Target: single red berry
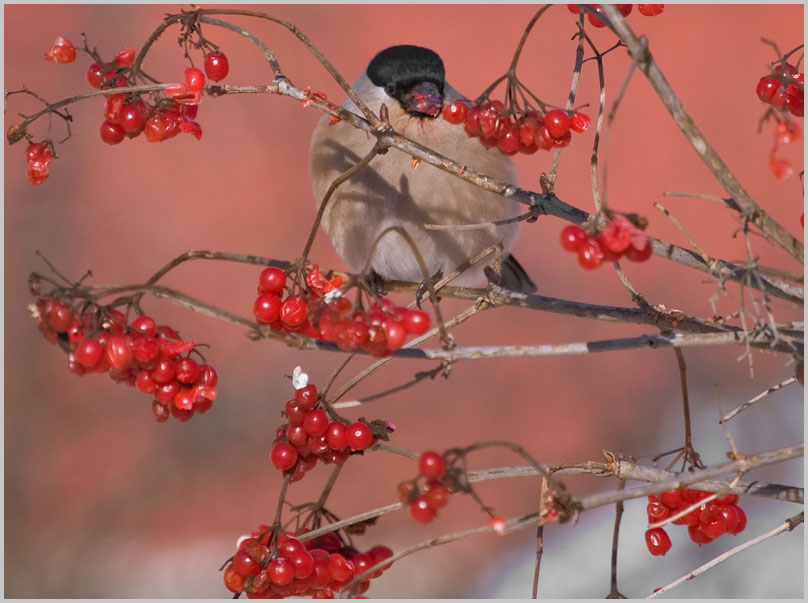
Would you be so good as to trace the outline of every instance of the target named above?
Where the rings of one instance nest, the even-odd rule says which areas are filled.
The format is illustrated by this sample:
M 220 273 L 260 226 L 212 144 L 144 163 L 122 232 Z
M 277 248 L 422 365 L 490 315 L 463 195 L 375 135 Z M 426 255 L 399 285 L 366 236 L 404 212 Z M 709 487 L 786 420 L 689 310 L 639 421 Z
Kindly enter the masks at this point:
M 631 4 L 618 4 L 616 6 L 618 10 L 621 14 L 624 17 L 628 16 L 632 11 L 633 5 Z
M 647 514 L 649 523 L 654 523 L 665 520 L 672 515 L 671 509 L 662 504 L 661 502 L 654 501 L 647 504 Z
M 232 564 L 236 572 L 243 577 L 252 576 L 256 575 L 263 569 L 261 564 L 257 562 L 244 550 L 239 550 L 235 555 Z
M 355 568 L 353 563 L 349 560 L 345 559 L 344 556 L 338 553 L 331 553 L 329 557 L 328 568 L 330 574 L 333 579 L 342 582 L 347 581 L 354 573 Z
M 468 136 L 474 137 L 480 135 L 480 124 L 479 120 L 482 110 L 478 106 L 469 107 L 464 125 L 464 129 Z
M 281 306 L 280 317 L 281 322 L 288 327 L 296 327 L 302 325 L 307 317 L 307 304 L 300 296 L 295 296 L 286 299 Z
M 649 238 L 642 231 L 636 230 L 635 231 L 631 239 L 631 244 L 624 252 L 626 258 L 631 261 L 636 262 L 643 262 L 649 259 L 653 253 L 653 247 Z
M 141 370 L 138 374 L 135 385 L 141 391 L 146 394 L 150 395 L 156 392 L 158 387 L 151 378 L 148 370 Z
M 160 358 L 158 363 L 152 370 L 150 374 L 151 378 L 158 384 L 165 384 L 174 380 L 176 372 L 177 362 L 174 358 L 164 356 Z
M 345 434 L 347 443 L 350 448 L 355 451 L 363 450 L 369 447 L 373 442 L 373 438 L 372 433 L 369 427 L 363 423 L 357 422 L 347 427 Z
M 665 4 L 638 4 L 637 6 L 638 10 L 642 15 L 647 16 L 654 16 L 658 15 L 662 13 L 664 9 Z
M 292 564 L 294 569 L 294 576 L 296 580 L 303 580 L 311 576 L 314 570 L 314 559 L 310 553 L 305 550 L 302 550 L 290 556 L 289 560 Z
M 588 19 L 592 26 L 597 28 L 601 28 L 605 27 L 605 23 L 596 15 L 603 15 L 603 11 L 600 5 L 591 5 L 595 13 L 587 12 Z
M 278 470 L 286 470 L 290 469 L 296 464 L 298 457 L 297 451 L 291 444 L 283 443 L 279 443 L 274 445 L 271 451 L 271 462 Z
M 731 505 L 726 508 L 734 509 L 738 516 L 738 520 L 737 524 L 733 530 L 727 530 L 727 533 L 734 534 L 738 534 L 744 530 L 747 524 L 747 518 L 745 513 L 742 508 L 736 505 Z
M 579 14 L 580 9 L 579 5 L 575 4 L 567 4 L 568 9 L 571 13 L 575 14 Z
M 267 572 L 272 583 L 281 586 L 289 584 L 295 579 L 295 570 L 292 562 L 283 557 L 279 557 L 272 560 L 267 567 Z
M 671 509 L 675 509 L 683 500 L 682 495 L 682 490 L 676 490 L 668 491 L 660 493 L 660 499 L 662 504 Z
M 289 400 L 285 406 L 284 414 L 286 417 L 290 425 L 302 425 L 305 415 L 307 411 L 301 408 L 295 400 Z
M 418 460 L 419 473 L 428 480 L 439 479 L 443 473 L 445 468 L 445 463 L 443 457 L 436 451 L 429 450 L 422 453 Z
M 199 374 L 199 364 L 192 358 L 185 357 L 179 359 L 176 366 L 175 379 L 179 382 L 185 384 L 193 384 L 196 380 Z
M 131 329 L 145 336 L 153 338 L 157 336 L 157 326 L 153 318 L 147 315 L 141 315 L 134 319 L 131 324 Z
M 48 313 L 48 321 L 52 329 L 58 333 L 66 333 L 72 324 L 73 324 L 74 318 L 71 308 L 62 302 L 54 301 Z
M 101 77 L 104 67 L 98 63 L 91 64 L 86 73 L 86 78 L 88 82 L 93 88 L 100 89 L 101 85 Z
M 410 335 L 418 336 L 422 335 L 428 331 L 430 327 L 430 317 L 426 312 L 414 309 L 410 309 L 405 311 L 402 316 L 402 323 L 406 331 Z
M 350 320 L 345 320 L 335 325 L 334 332 L 334 341 L 340 349 L 347 350 L 353 350 L 364 347 L 369 340 L 369 330 L 367 325 L 361 322 Z
M 159 423 L 163 423 L 167 421 L 170 415 L 170 411 L 167 405 L 162 404 L 155 399 L 152 403 L 152 413 L 155 420 Z
M 607 226 L 600 235 L 601 244 L 607 249 L 616 253 L 623 253 L 631 244 L 633 235 L 636 229 L 627 219 L 621 216 L 616 219 Z
M 305 431 L 313 437 L 318 437 L 325 434 L 328 428 L 329 421 L 328 416 L 323 410 L 317 409 L 313 409 L 306 411 L 302 426 Z
M 257 297 L 254 303 L 253 311 L 257 321 L 263 324 L 268 324 L 277 320 L 280 316 L 282 307 L 282 302 L 276 293 L 265 293 Z
M 442 115 L 443 115 L 443 119 L 452 124 L 457 124 L 464 123 L 468 114 L 468 106 L 462 101 L 456 101 L 451 104 L 444 107 Z
M 259 276 L 259 288 L 261 292 L 281 294 L 285 286 L 287 278 L 283 270 L 276 267 L 268 267 L 263 269 Z
M 718 537 L 726 532 L 727 522 L 723 515 L 719 513 L 717 517 L 705 522 L 704 521 L 700 523 L 699 528 L 705 536 L 714 539 Z
M 590 270 L 599 267 L 605 259 L 605 255 L 600 245 L 596 240 L 588 239 L 578 250 L 578 260 L 580 265 L 584 268 Z
M 518 153 L 521 145 L 520 138 L 519 127 L 514 125 L 501 137 L 497 140 L 497 147 L 502 154 L 510 156 Z
M 434 519 L 436 515 L 435 510 L 431 507 L 429 505 L 426 498 L 422 495 L 415 499 L 415 500 L 409 507 L 411 517 L 418 522 L 423 523 L 428 523 Z
M 706 544 L 714 540 L 708 536 L 701 531 L 700 527 L 698 525 L 694 526 L 688 526 L 688 534 L 691 540 L 697 544 L 701 545 Z
M 106 356 L 109 363 L 113 368 L 121 370 L 129 368 L 133 364 L 132 343 L 130 337 L 122 334 L 111 334 L 107 342 L 106 349 Z
M 56 38 L 56 39 L 50 49 L 45 54 L 46 60 L 55 62 L 61 64 L 68 64 L 74 62 L 76 58 L 76 51 L 74 45 L 68 40 L 60 36 Z
M 589 126 L 591 122 L 590 117 L 583 113 L 575 111 L 570 119 L 570 129 L 578 133 L 583 133 Z
M 646 531 L 645 534 L 646 545 L 650 553 L 655 556 L 664 556 L 670 549 L 672 545 L 669 537 L 663 528 L 654 528 Z
M 205 83 L 205 76 L 199 69 L 193 68 L 184 68 L 185 80 L 185 84 L 190 92 L 193 94 L 199 93 L 204 89 Z
M 720 506 L 719 514 L 723 517 L 725 524 L 725 529 L 726 533 L 733 534 L 740 522 L 740 515 L 738 512 L 739 507 L 733 504 L 729 504 Z
M 121 109 L 118 120 L 118 123 L 126 134 L 140 133 L 145 125 L 145 118 L 140 108 L 134 104 L 125 104 Z
M 295 390 L 295 400 L 301 409 L 306 410 L 314 408 L 318 400 L 318 393 L 315 385 L 309 384 L 304 387 Z
M 156 340 L 146 337 L 142 337 L 134 340 L 132 345 L 134 358 L 142 368 L 149 368 L 149 371 L 156 366 L 157 360 L 160 354 L 159 344 Z
M 756 93 L 761 101 L 771 104 L 780 88 L 780 81 L 776 77 L 770 76 L 762 76 L 759 81 L 756 88 Z
M 222 52 L 214 52 L 208 54 L 205 58 L 204 65 L 205 73 L 210 80 L 215 81 L 219 81 L 225 78 L 229 72 L 229 62 L 227 56 Z
M 542 122 L 538 127 L 534 141 L 538 148 L 544 150 L 549 150 L 553 148 L 555 143 L 546 126 Z
M 236 594 L 241 592 L 243 587 L 243 578 L 235 569 L 232 563 L 227 566 L 224 572 L 224 582 L 227 589 Z
M 126 136 L 126 133 L 120 125 L 112 123 L 106 120 L 102 124 L 100 130 L 101 139 L 106 143 L 111 145 L 118 144 L 123 141 Z
M 135 55 L 134 49 L 130 46 L 125 46 L 124 48 L 116 52 L 114 59 L 116 63 L 119 67 L 126 67 L 131 66 L 134 61 Z
M 76 362 L 85 368 L 91 369 L 97 365 L 101 359 L 104 353 L 104 346 L 98 339 L 88 338 L 79 343 L 75 351 Z
M 803 88 L 793 84 L 786 85 L 785 92 L 787 97 L 786 102 L 788 109 L 792 114 L 799 117 L 803 117 L 804 113 L 804 92 Z
M 173 380 L 157 385 L 157 391 L 153 394 L 156 400 L 163 404 L 172 405 L 174 399 L 180 390 L 180 386 L 178 382 L 174 380 Z M 150 377 L 154 381 L 152 374 L 150 372 Z
M 561 137 L 552 139 L 554 147 L 558 147 L 561 148 L 565 147 L 569 145 L 571 141 L 571 130 L 566 131 Z
M 441 480 L 432 480 L 427 483 L 427 485 L 423 495 L 426 500 L 429 507 L 436 511 L 448 504 L 450 493 L 449 489 Z
M 387 346 L 388 350 L 393 351 L 402 347 L 406 341 L 407 331 L 403 323 L 399 321 L 390 319 L 384 322 L 382 326 L 384 330 L 387 342 Z
M 340 422 L 332 422 L 328 424 L 326 432 L 326 439 L 329 447 L 334 450 L 339 451 L 345 449 L 348 445 L 346 430 L 346 428 L 344 424 Z
M 581 227 L 577 225 L 572 224 L 566 226 L 561 232 L 561 246 L 566 250 L 572 252 L 576 252 L 588 241 L 588 236 L 585 230 Z

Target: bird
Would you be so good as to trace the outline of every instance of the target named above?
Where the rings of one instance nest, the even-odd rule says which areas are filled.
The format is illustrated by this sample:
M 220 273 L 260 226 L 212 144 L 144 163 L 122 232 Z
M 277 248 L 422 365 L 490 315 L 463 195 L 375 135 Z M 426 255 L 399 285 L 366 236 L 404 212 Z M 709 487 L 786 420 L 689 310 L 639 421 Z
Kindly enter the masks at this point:
M 378 156 L 335 190 L 323 212 L 321 224 L 351 272 L 359 273 L 365 270 L 385 281 L 394 280 L 422 283 L 429 277 L 449 275 L 490 246 L 501 245 L 499 271 L 488 268 L 498 259 L 494 253 L 463 271 L 449 284 L 466 287 L 481 287 L 493 282 L 507 289 L 524 293 L 536 292 L 536 286 L 510 252 L 518 233 L 518 222 L 467 229 L 429 229 L 424 225 L 459 226 L 512 219 L 521 214 L 521 204 L 469 183 L 428 164 L 419 165 L 408 154 L 394 149 Z M 467 135 L 462 126 L 452 124 L 440 117 L 443 105 L 467 99 L 446 81 L 443 61 L 434 50 L 414 45 L 398 45 L 384 49 L 374 57 L 352 87 L 359 98 L 377 115 L 386 104 L 389 123 L 395 131 L 465 166 L 502 181 L 516 183 L 516 173 L 511 158 Z M 343 121 L 335 123 L 326 114 L 313 131 L 310 154 L 310 172 L 314 194 L 319 207 L 334 179 L 366 156 L 373 148 L 377 138 Z M 394 225 L 405 229 L 426 264 L 426 276 L 406 240 L 394 231 L 381 234 Z M 348 98 L 341 107 L 361 115 L 356 105 Z

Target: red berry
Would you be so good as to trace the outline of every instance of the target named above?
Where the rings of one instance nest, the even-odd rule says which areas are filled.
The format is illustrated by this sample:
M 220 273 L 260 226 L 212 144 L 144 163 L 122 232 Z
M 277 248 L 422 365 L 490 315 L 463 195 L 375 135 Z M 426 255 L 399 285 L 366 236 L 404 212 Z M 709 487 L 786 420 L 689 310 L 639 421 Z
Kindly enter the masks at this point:
M 142 337 L 135 340 L 132 345 L 133 351 L 133 355 L 135 359 L 141 367 L 150 369 L 154 368 L 155 364 L 160 353 L 158 342 L 154 339 Z
M 294 568 L 294 576 L 296 580 L 303 580 L 311 576 L 314 570 L 314 559 L 310 553 L 305 550 L 301 550 L 288 557 Z
M 114 59 L 116 63 L 119 67 L 126 67 L 130 66 L 134 62 L 135 54 L 134 49 L 130 46 L 126 46 L 115 54 Z
M 340 422 L 332 422 L 328 424 L 326 432 L 326 437 L 328 445 L 332 450 L 340 451 L 346 448 L 348 444 L 345 425 Z
M 283 443 L 283 442 L 274 445 L 271 451 L 271 462 L 278 470 L 286 470 L 290 469 L 296 464 L 298 457 L 297 451 L 291 444 Z
M 776 77 L 770 76 L 762 76 L 759 81 L 756 88 L 756 93 L 760 100 L 770 104 L 772 103 L 780 87 L 780 82 Z
M 443 119 L 453 124 L 459 124 L 465 122 L 468 114 L 468 106 L 462 101 L 456 101 L 451 104 L 444 107 L 442 115 L 443 115 Z
M 226 55 L 222 52 L 214 52 L 208 54 L 205 58 L 204 65 L 205 73 L 210 80 L 215 81 L 219 81 L 225 78 L 229 72 L 229 62 Z
M 665 520 L 672 515 L 671 509 L 659 502 L 655 501 L 647 503 L 647 514 L 649 523 L 654 523 Z
M 295 394 L 295 400 L 301 409 L 306 410 L 312 409 L 317 404 L 318 398 L 317 390 L 315 385 L 309 384 L 302 388 L 296 389 Z
M 163 423 L 167 421 L 170 415 L 169 407 L 160 403 L 156 399 L 152 403 L 152 413 L 155 420 L 159 423 Z
M 119 114 L 118 123 L 125 133 L 129 134 L 141 131 L 143 129 L 145 122 L 145 118 L 141 110 L 137 105 L 131 104 L 125 104 L 121 109 Z
M 174 399 L 180 390 L 180 386 L 178 382 L 172 380 L 165 383 L 157 385 L 157 390 L 154 394 L 155 399 L 162 404 L 170 405 L 173 403 Z M 150 377 L 154 381 L 153 377 L 150 373 Z
M 600 266 L 605 259 L 605 255 L 600 245 L 596 240 L 588 239 L 578 250 L 578 259 L 579 263 L 583 268 L 591 270 Z
M 283 557 L 279 557 L 272 560 L 267 567 L 267 572 L 271 582 L 274 584 L 281 586 L 289 584 L 295 579 L 295 569 L 292 562 Z
M 649 259 L 653 253 L 653 247 L 649 238 L 641 231 L 635 230 L 635 231 L 631 239 L 631 245 L 625 250 L 624 254 L 627 259 L 634 262 L 643 262 Z
M 403 323 L 392 319 L 384 322 L 382 326 L 384 330 L 386 338 L 388 350 L 393 351 L 402 347 L 406 341 L 407 331 Z
M 600 240 L 604 248 L 615 253 L 622 253 L 631 245 L 632 237 L 636 229 L 625 217 L 618 217 L 605 228 L 601 234 Z
M 581 227 L 577 225 L 572 224 L 565 227 L 561 232 L 561 244 L 564 249 L 571 252 L 576 252 L 587 242 L 588 236 L 585 230 Z
M 520 138 L 519 127 L 514 125 L 501 137 L 497 140 L 497 147 L 502 154 L 510 156 L 518 153 L 521 145 Z
M 268 267 L 263 269 L 259 276 L 259 290 L 265 293 L 273 293 L 278 294 L 282 293 L 286 283 L 286 274 L 280 268 L 274 267 Z
M 664 9 L 665 4 L 638 4 L 637 6 L 638 10 L 642 15 L 647 16 L 654 16 L 658 15 L 662 13 Z
M 578 133 L 583 133 L 589 126 L 591 121 L 590 117 L 585 114 L 575 111 L 570 119 L 570 129 Z
M 106 143 L 111 145 L 118 144 L 124 140 L 126 133 L 122 127 L 109 121 L 105 120 L 101 125 L 100 132 L 101 139 Z
M 414 309 L 410 309 L 405 311 L 402 316 L 402 323 L 406 331 L 410 335 L 418 336 L 422 335 L 428 331 L 430 327 L 430 317 L 426 312 Z
M 682 501 L 682 490 L 678 490 L 667 491 L 660 494 L 661 503 L 667 507 L 671 509 L 675 509 Z
M 286 299 L 283 303 L 280 312 L 280 318 L 281 322 L 288 327 L 296 327 L 302 325 L 307 317 L 307 304 L 300 296 L 295 296 Z
M 445 506 L 448 502 L 450 496 L 450 492 L 447 486 L 442 482 L 438 480 L 432 480 L 427 483 L 427 485 L 423 495 L 431 509 L 436 511 Z
M 138 374 L 135 385 L 141 391 L 146 394 L 150 395 L 156 392 L 158 387 L 151 378 L 148 370 L 141 370 Z
M 176 360 L 170 357 L 161 357 L 157 365 L 152 370 L 150 374 L 151 378 L 158 384 L 165 384 L 174 380 L 176 372 L 177 362 Z
M 354 451 L 363 450 L 369 447 L 373 442 L 373 438 L 372 433 L 369 427 L 363 423 L 356 422 L 347 427 L 345 433 L 348 446 Z
M 707 544 L 713 540 L 713 539 L 708 536 L 701 531 L 700 527 L 698 525 L 694 526 L 688 526 L 688 534 L 691 540 L 696 543 L 700 545 Z
M 552 139 L 554 147 L 559 147 L 563 148 L 569 145 L 571 141 L 571 130 L 566 131 L 561 137 Z
M 429 505 L 425 496 L 421 495 L 415 499 L 415 500 L 409 507 L 410 514 L 413 519 L 421 523 L 428 523 L 433 520 L 436 515 L 435 510 L 431 507 Z
M 669 537 L 663 528 L 654 528 L 646 531 L 645 536 L 646 544 L 650 553 L 655 556 L 664 556 L 670 549 L 672 545 Z
M 747 518 L 745 513 L 738 505 L 732 505 L 728 507 L 734 509 L 738 516 L 738 522 L 734 530 L 727 530 L 727 533 L 733 534 L 737 534 L 743 531 L 747 524 Z
M 632 11 L 633 5 L 631 4 L 618 4 L 616 6 L 618 10 L 621 14 L 624 17 L 628 16 Z
M 68 64 L 74 62 L 76 58 L 76 51 L 74 45 L 68 40 L 60 36 L 56 38 L 56 39 L 50 49 L 45 54 L 46 60 L 55 62 L 61 64 Z
M 237 573 L 232 563 L 227 566 L 224 572 L 224 582 L 227 589 L 236 594 L 241 592 L 243 587 L 243 577 Z
M 587 12 L 588 19 L 593 26 L 597 28 L 601 28 L 605 27 L 605 23 L 595 15 L 603 15 L 603 9 L 598 5 L 592 5 L 593 10 L 594 8 L 595 13 Z
M 347 350 L 354 350 L 365 346 L 369 340 L 369 330 L 366 324 L 352 320 L 346 320 L 335 325 L 334 332 L 334 341 L 340 349 Z
M 100 89 L 101 85 L 101 77 L 104 67 L 98 63 L 91 64 L 86 73 L 86 78 L 88 82 L 93 88 Z
M 699 528 L 705 536 L 714 539 L 725 533 L 727 525 L 726 520 L 722 514 L 718 514 L 717 517 L 705 522 L 700 523 Z
M 128 336 L 120 334 L 111 334 L 107 342 L 106 349 L 106 356 L 109 363 L 113 368 L 121 370 L 129 368 L 132 365 L 133 359 L 131 344 L 131 340 Z
M 276 293 L 266 293 L 258 296 L 254 303 L 253 311 L 257 321 L 263 324 L 268 324 L 277 320 L 280 316 L 282 308 L 282 302 Z
M 72 311 L 69 306 L 58 301 L 54 301 L 48 314 L 48 321 L 52 329 L 58 333 L 66 333 L 72 324 L 73 324 L 74 318 Z
M 577 4 L 567 4 L 568 9 L 571 13 L 575 14 L 579 14 L 580 8 Z
M 256 562 L 253 558 L 249 556 L 245 550 L 239 550 L 235 555 L 233 561 L 233 568 L 238 574 L 244 577 L 257 575 L 261 571 L 262 567 L 260 563 Z
M 176 366 L 175 379 L 179 382 L 185 384 L 193 384 L 196 380 L 199 374 L 200 370 L 198 363 L 191 358 L 180 358 Z
M 443 474 L 445 467 L 445 463 L 443 457 L 435 451 L 430 450 L 422 453 L 419 458 L 418 463 L 419 473 L 428 480 L 438 479 Z
M 465 132 L 470 136 L 478 136 L 480 133 L 480 125 L 479 118 L 482 111 L 478 106 L 474 106 L 468 109 L 464 127 Z
M 333 579 L 342 582 L 347 581 L 354 573 L 354 565 L 351 561 L 346 559 L 340 553 L 333 553 L 329 555 L 328 569 Z
M 312 409 L 307 411 L 304 417 L 302 427 L 307 433 L 314 437 L 318 437 L 325 434 L 328 428 L 329 421 L 328 416 L 323 410 L 317 409 Z
M 150 316 L 142 315 L 133 320 L 130 327 L 135 331 L 152 338 L 157 337 L 157 326 L 154 320 Z
M 286 403 L 284 413 L 290 425 L 302 425 L 305 415 L 307 411 L 301 408 L 295 400 L 291 400 Z
M 97 365 L 101 359 L 104 353 L 104 345 L 97 339 L 89 338 L 80 342 L 75 351 L 75 358 L 78 363 L 85 368 L 91 369 Z
M 184 68 L 185 84 L 190 92 L 193 94 L 199 93 L 204 89 L 205 83 L 205 76 L 199 69 L 193 68 Z

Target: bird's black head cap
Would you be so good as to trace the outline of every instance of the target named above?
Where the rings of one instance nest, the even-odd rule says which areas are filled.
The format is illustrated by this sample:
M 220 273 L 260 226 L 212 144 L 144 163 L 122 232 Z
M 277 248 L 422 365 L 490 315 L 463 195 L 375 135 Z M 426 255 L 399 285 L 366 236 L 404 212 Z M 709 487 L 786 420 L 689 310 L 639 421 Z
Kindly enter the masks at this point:
M 398 45 L 386 49 L 377 54 L 368 66 L 367 71 L 368 76 L 373 83 L 390 91 L 419 82 L 432 82 L 443 94 L 445 73 L 443 63 L 439 55 L 430 49 L 412 45 Z

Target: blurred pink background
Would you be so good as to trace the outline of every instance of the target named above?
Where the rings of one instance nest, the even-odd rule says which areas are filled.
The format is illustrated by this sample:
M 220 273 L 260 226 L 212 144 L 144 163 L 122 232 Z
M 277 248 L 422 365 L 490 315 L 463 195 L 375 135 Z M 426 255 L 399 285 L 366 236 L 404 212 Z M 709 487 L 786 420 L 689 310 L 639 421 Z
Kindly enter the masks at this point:
M 198 115 L 205 134 L 200 142 L 186 135 L 155 145 L 141 138 L 109 148 L 98 137 L 103 102 L 97 98 L 74 104 L 73 138 L 60 145 L 47 182 L 35 188 L 25 178 L 24 142 L 5 149 L 5 595 L 11 597 L 226 597 L 217 567 L 233 553 L 237 537 L 272 519 L 281 477 L 269 464 L 269 447 L 291 388 L 285 376 L 299 363 L 321 385 L 345 357 L 325 352 L 301 353 L 268 341 L 251 343 L 240 329 L 149 299 L 145 309 L 186 336 L 212 345 L 206 356 L 219 372 L 219 397 L 211 412 L 185 423 L 154 424 L 147 396 L 100 376 L 69 374 L 63 352 L 43 341 L 27 313 L 27 274 L 48 269 L 34 254 L 37 249 L 73 279 L 92 269 L 94 283 L 127 284 L 144 281 L 169 259 L 188 249 L 212 249 L 292 260 L 300 253 L 315 213 L 307 172 L 309 138 L 320 113 L 289 99 L 267 94 L 205 99 Z M 479 440 L 507 439 L 522 444 L 541 462 L 600 460 L 603 448 L 640 458 L 682 445 L 679 378 L 671 351 L 635 351 L 568 358 L 477 361 L 456 364 L 448 381 L 427 382 L 346 415 L 388 419 L 398 426 L 392 442 L 415 451 L 468 445 Z M 687 110 L 751 195 L 786 229 L 800 236 L 801 190 L 798 178 L 776 181 L 767 166 L 774 125 L 757 126 L 765 108 L 753 90 L 775 55 L 760 37 L 776 41 L 784 53 L 803 41 L 803 6 L 669 5 L 660 17 L 629 16 L 629 25 L 650 39 L 650 49 Z M 442 55 L 451 84 L 473 97 L 504 71 L 535 5 L 252 6 L 297 24 L 352 82 L 375 53 L 390 44 L 411 43 L 430 47 Z M 662 197 L 664 190 L 725 195 L 670 119 L 644 78 L 635 74 L 618 113 L 610 145 L 608 195 L 611 207 L 648 216 L 652 235 L 687 247 L 683 235 L 651 205 L 656 200 L 671 210 L 708 254 L 743 261 L 746 249 L 728 209 L 705 200 Z M 91 91 L 85 80 L 86 54 L 67 67 L 43 61 L 43 54 L 59 34 L 79 43 L 82 31 L 107 59 L 127 43 L 138 49 L 172 6 L 5 6 L 5 89 L 26 86 L 52 100 Z M 528 597 L 535 536 L 528 530 L 501 538 L 485 536 L 408 557 L 372 584 L 369 595 L 380 597 Z M 727 411 L 794 373 L 782 356 L 754 352 L 754 378 L 740 348 L 686 349 L 696 445 L 706 464 L 723 462 L 727 444 L 717 422 L 716 396 Z M 636 598 L 798 512 L 793 504 L 744 499 L 749 531 L 698 549 L 675 529 L 673 549 L 664 560 L 649 556 L 642 541 L 644 500 L 633 501 L 621 542 L 621 590 Z M 585 515 L 580 525 L 549 527 L 540 590 L 546 596 L 603 597 L 608 591 L 611 508 Z M 557 244 L 561 221 L 545 217 L 522 226 L 515 254 L 546 296 L 630 307 L 632 301 L 610 267 L 587 273 Z M 674 591 L 680 597 L 802 597 L 802 537 L 797 529 Z M 654 333 L 651 327 L 612 324 L 511 309 L 485 313 L 454 332 L 459 345 L 566 343 Z M 574 60 L 574 17 L 562 5 L 547 12 L 530 37 L 517 72 L 546 103 L 564 104 Z M 380 453 L 349 461 L 332 496 L 331 510 L 344 517 L 395 501 L 395 484 L 415 472 L 402 458 Z M 634 286 L 652 302 L 708 318 L 715 288 L 702 274 L 656 258 L 624 267 Z M 792 385 L 730 423 L 741 452 L 756 452 L 798 443 L 802 435 L 802 388 Z M 248 317 L 258 268 L 196 261 L 169 274 L 164 283 Z M 381 543 L 398 550 L 432 536 L 480 525 L 486 519 L 469 497 L 456 496 L 433 525 L 414 525 L 405 512 L 385 516 L 357 543 L 362 550 Z M 286 76 L 341 101 L 343 94 L 307 50 L 278 25 L 232 17 L 274 49 Z M 556 192 L 567 202 L 592 212 L 589 172 L 592 132 L 577 136 L 563 155 Z M 205 29 L 230 57 L 229 84 L 266 84 L 272 76 L 257 49 L 230 31 Z M 535 509 L 537 483 L 523 479 L 480 486 L 485 501 L 509 518 Z M 184 64 L 173 27 L 155 46 L 143 68 L 164 81 L 176 80 Z M 403 382 L 432 363 L 401 360 L 380 371 L 353 392 L 357 398 Z M 516 157 L 521 186 L 537 191 L 539 174 L 550 170 L 550 154 Z M 607 101 L 610 107 L 629 67 L 625 50 L 606 56 Z M 764 264 L 800 272 L 801 268 L 784 253 L 756 237 L 753 250 Z M 320 467 L 291 489 L 292 502 L 315 500 L 328 472 Z M 795 462 L 754 473 L 758 479 L 802 485 L 802 465 Z M 595 117 L 598 91 L 594 61 L 584 66 L 579 96 Z M 19 95 L 7 99 L 5 128 L 40 108 L 33 99 Z M 615 481 L 583 477 L 564 479 L 578 496 L 616 487 Z M 321 232 L 310 256 L 324 267 L 344 267 Z M 510 454 L 489 452 L 472 459 L 477 468 L 520 462 Z M 803 310 L 775 300 L 777 320 L 801 320 Z M 721 314 L 737 309 L 737 286 L 716 301 Z M 781 152 L 802 170 L 803 146 L 797 144 Z M 614 43 L 611 32 L 589 31 L 601 51 Z M 465 308 L 463 303 L 445 300 L 447 317 Z M 358 358 L 345 374 L 349 377 L 371 361 Z M 64 138 L 63 123 L 54 119 L 53 139 Z M 38 139 L 47 136 L 44 120 L 33 128 Z M 587 565 L 582 551 L 598 553 Z

